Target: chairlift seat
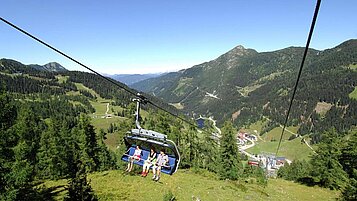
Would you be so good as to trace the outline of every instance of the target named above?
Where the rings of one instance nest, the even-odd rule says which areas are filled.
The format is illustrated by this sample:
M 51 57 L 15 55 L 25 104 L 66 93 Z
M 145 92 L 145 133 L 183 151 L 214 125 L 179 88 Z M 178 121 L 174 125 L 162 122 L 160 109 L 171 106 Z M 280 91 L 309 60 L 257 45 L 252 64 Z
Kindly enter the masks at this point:
M 167 174 L 171 175 L 173 174 L 175 170 L 175 166 L 176 158 L 170 155 L 168 155 L 168 158 L 169 160 L 167 164 L 161 168 L 161 172 Z M 148 157 L 150 153 L 150 151 L 145 149 L 142 149 L 142 154 L 140 160 L 134 160 L 133 163 L 140 166 L 143 166 Z M 122 157 L 121 159 L 126 162 L 130 162 L 130 157 L 133 156 L 136 148 L 136 145 L 132 145 L 128 150 Z M 149 168 L 152 169 L 153 165 Z M 156 154 L 159 155 L 159 153 Z

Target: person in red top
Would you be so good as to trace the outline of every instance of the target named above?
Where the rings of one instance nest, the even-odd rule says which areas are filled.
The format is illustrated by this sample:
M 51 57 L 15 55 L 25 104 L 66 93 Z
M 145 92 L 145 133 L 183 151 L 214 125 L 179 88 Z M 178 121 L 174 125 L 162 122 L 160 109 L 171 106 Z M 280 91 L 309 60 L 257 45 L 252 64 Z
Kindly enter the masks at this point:
M 141 159 L 141 155 L 142 151 L 139 145 L 137 145 L 135 150 L 133 156 L 129 156 L 129 162 L 126 170 L 127 172 L 131 172 L 133 167 L 134 160 L 140 161 L 139 160 Z

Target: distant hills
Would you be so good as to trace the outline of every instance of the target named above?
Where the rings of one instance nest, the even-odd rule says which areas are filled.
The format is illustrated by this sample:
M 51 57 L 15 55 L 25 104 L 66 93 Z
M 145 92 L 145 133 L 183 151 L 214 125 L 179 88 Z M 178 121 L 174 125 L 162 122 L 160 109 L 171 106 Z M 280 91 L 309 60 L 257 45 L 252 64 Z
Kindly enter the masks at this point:
M 45 96 L 52 95 L 70 95 L 71 98 L 80 99 L 82 95 L 88 98 L 98 98 L 80 88 L 77 88 L 76 84 L 79 83 L 92 90 L 102 98 L 112 100 L 115 104 L 126 108 L 132 101 L 133 96 L 121 88 L 123 88 L 135 94 L 139 92 L 118 81 L 112 80 L 117 83 L 120 87 L 116 86 L 111 83 L 92 73 L 76 71 L 70 71 L 54 61 L 45 65 L 32 64 L 26 65 L 14 60 L 2 58 L 4 59 L 0 59 L 0 90 L 3 83 L 5 86 L 5 90 L 11 93 L 15 93 L 19 96 L 25 96 L 29 94 L 41 94 Z M 179 112 L 176 108 L 163 102 L 162 100 L 147 94 L 142 94 L 149 100 L 156 103 L 159 106 L 175 113 Z M 149 104 L 146 108 L 152 108 Z M 71 94 L 77 94 L 72 96 Z
M 122 74 L 106 75 L 108 76 L 127 85 L 130 86 L 138 82 L 143 81 L 147 79 L 154 78 L 159 76 L 163 74 L 161 73 L 157 73 L 155 74 Z
M 31 71 L 31 69 L 42 71 L 53 72 L 64 72 L 68 71 L 68 70 L 58 63 L 54 62 L 50 62 L 50 63 L 44 65 L 40 65 L 36 64 L 25 65 L 19 62 L 14 60 L 8 59 L 2 58 L 4 59 L 0 59 L 0 70 L 7 70 L 7 72 L 11 73 L 22 72 L 26 72 Z
M 133 84 L 132 87 L 138 90 L 146 92 L 158 97 L 180 108 L 186 113 L 193 115 L 202 114 L 208 116 L 212 116 L 220 122 L 226 119 L 233 119 L 236 125 L 246 125 L 267 116 L 274 122 L 283 123 L 303 53 L 304 47 L 292 47 L 270 52 L 258 52 L 252 49 L 247 49 L 242 46 L 238 46 L 210 62 L 203 63 L 181 71 L 169 73 L 156 78 L 149 79 Z M 353 39 L 345 42 L 333 48 L 321 51 L 312 49 L 309 50 L 293 109 L 288 124 L 300 126 L 300 133 L 306 133 L 325 130 L 334 125 L 340 130 L 349 129 L 357 124 L 357 100 L 351 97 L 351 93 L 357 90 L 357 40 Z
M 214 60 L 197 65 L 187 69 L 158 76 L 157 74 L 141 75 L 115 75 L 116 79 L 120 79 L 135 89 L 151 95 L 155 102 L 160 102 L 164 107 L 168 107 L 164 102 L 169 103 L 186 114 L 195 117 L 201 115 L 214 117 L 219 123 L 231 118 L 236 126 L 241 127 L 263 119 L 270 119 L 263 130 L 267 131 L 283 123 L 289 104 L 304 49 L 300 47 L 290 47 L 270 52 L 262 52 L 238 46 Z M 321 51 L 312 49 L 309 50 L 305 65 L 291 113 L 288 124 L 299 128 L 298 133 L 302 134 L 321 133 L 333 127 L 339 132 L 346 132 L 357 127 L 357 39 L 351 39 L 333 48 Z M 31 76 L 54 79 L 53 74 L 61 74 L 69 77 L 68 81 L 82 83 L 89 88 L 93 89 L 104 98 L 114 98 L 125 105 L 131 97 L 90 73 L 68 71 L 58 63 L 51 63 L 44 65 L 25 65 L 17 61 L 6 59 L 0 59 L 0 76 L 9 83 L 9 90 L 22 93 L 28 93 L 46 90 L 56 93 L 64 93 L 73 86 L 65 86 L 61 89 L 52 81 L 48 81 L 32 79 Z M 31 85 L 24 85 L 25 89 L 20 86 L 15 88 L 10 86 L 24 83 L 31 81 Z M 16 73 L 22 73 L 29 76 L 17 77 L 10 76 Z M 49 84 L 47 88 L 42 87 Z

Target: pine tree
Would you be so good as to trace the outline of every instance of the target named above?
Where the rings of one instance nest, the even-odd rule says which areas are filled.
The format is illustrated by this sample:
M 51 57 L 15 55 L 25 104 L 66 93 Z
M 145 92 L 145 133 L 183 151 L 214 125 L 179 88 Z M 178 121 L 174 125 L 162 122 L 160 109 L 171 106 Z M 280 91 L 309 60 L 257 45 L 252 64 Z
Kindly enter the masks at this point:
M 222 131 L 222 136 L 220 140 L 220 157 L 219 161 L 220 161 L 218 173 L 219 173 L 221 179 L 229 179 L 234 180 L 238 179 L 240 170 L 239 167 L 239 157 L 235 134 L 237 134 L 236 133 L 231 122 L 230 121 L 226 121 L 223 126 Z
M 17 117 L 15 116 L 17 113 L 12 101 L 8 95 L 0 94 L 0 103 L 4 108 L 4 110 L 0 111 L 0 164 L 0 200 L 30 200 L 30 196 L 33 191 L 32 184 L 35 175 L 36 153 L 38 146 L 38 123 L 39 121 L 37 116 L 27 107 L 23 107 Z M 16 118 L 16 125 L 14 121 Z
M 201 158 L 201 166 L 204 168 L 214 172 L 217 172 L 217 163 L 218 147 L 218 143 L 212 137 L 211 133 L 205 132 L 203 133 L 204 137 L 203 139 L 200 143 L 201 150 L 199 158 Z
M 107 146 L 104 142 L 104 141 L 106 138 L 106 134 L 103 129 L 101 129 L 98 136 L 98 151 L 97 156 L 99 161 L 98 170 L 100 171 L 107 170 L 113 168 L 115 168 L 115 159 L 112 155 L 110 151 L 107 147 Z
M 333 130 L 324 133 L 322 141 L 319 145 L 319 147 L 316 151 L 316 153 L 313 157 L 311 161 L 312 168 L 311 175 L 312 179 L 313 177 L 314 182 L 324 187 L 332 189 L 343 189 L 346 185 L 348 180 L 348 176 L 344 170 L 342 165 L 341 165 L 339 160 L 341 155 L 341 148 L 342 144 L 341 144 L 339 136 L 335 130 Z
M 79 121 L 77 136 L 79 141 L 79 147 L 81 151 L 81 159 L 85 166 L 89 171 L 96 171 L 98 167 L 99 163 L 98 154 L 97 156 L 98 150 L 98 145 L 97 140 L 96 133 L 93 126 L 91 125 L 89 117 L 85 115 L 81 115 Z
M 67 160 L 67 154 L 69 147 L 65 145 L 69 142 L 64 140 L 64 136 L 65 132 L 61 131 L 60 123 L 54 119 L 49 119 L 52 121 L 48 123 L 47 129 L 42 133 L 40 141 L 40 146 L 39 150 L 37 154 L 37 158 L 39 159 L 37 167 L 38 175 L 41 178 L 59 179 L 61 177 L 66 175 L 68 171 L 67 163 L 66 158 Z
M 351 135 L 351 136 L 346 145 L 344 149 L 343 147 L 341 158 L 341 163 L 344 169 L 348 175 L 349 177 L 349 181 L 347 186 L 342 192 L 342 196 L 341 194 L 342 199 L 347 200 L 357 200 L 357 133 L 355 130 Z
M 0 125 L 0 200 L 4 200 L 8 189 L 5 187 L 11 185 L 7 179 L 11 171 L 12 165 L 13 160 L 14 162 L 14 154 L 12 148 L 16 145 L 17 141 L 16 136 L 14 132 L 9 131 L 9 129 L 14 123 L 17 117 L 17 110 L 10 97 L 2 90 L 0 90 L 0 109 Z
M 98 199 L 90 185 L 90 184 L 87 180 L 86 170 L 85 166 L 80 159 L 80 154 L 78 151 L 79 147 L 76 144 L 75 148 L 72 153 L 73 155 L 72 159 L 69 165 L 70 165 L 70 177 L 71 179 L 69 180 L 67 188 L 68 192 L 67 196 L 65 198 L 66 201 L 94 201 L 98 200 Z

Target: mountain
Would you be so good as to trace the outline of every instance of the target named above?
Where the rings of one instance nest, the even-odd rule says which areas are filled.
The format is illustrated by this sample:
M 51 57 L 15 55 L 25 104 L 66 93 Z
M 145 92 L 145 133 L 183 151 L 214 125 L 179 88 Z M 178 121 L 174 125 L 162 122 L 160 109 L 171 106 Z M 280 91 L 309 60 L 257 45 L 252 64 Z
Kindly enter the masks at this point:
M 120 74 L 108 75 L 108 76 L 129 86 L 133 85 L 135 83 L 146 80 L 147 79 L 154 78 L 159 76 L 163 74 L 161 73 L 157 73 L 155 74 Z
M 26 65 L 14 60 L 2 58 L 1 60 L 0 58 L 0 71 L 2 70 L 10 73 L 14 73 L 19 72 L 26 73 L 32 71 L 38 71 L 57 72 L 64 72 L 68 71 L 68 70 L 58 63 L 54 62 L 51 62 L 42 66 L 43 65 L 34 64 Z
M 68 70 L 58 63 L 56 62 L 52 62 L 48 63 L 42 66 L 41 65 L 33 64 L 27 66 L 29 66 L 38 70 L 53 72 L 63 72 L 68 71 Z
M 97 96 L 107 99 L 112 99 L 117 105 L 126 106 L 131 102 L 133 96 L 109 82 L 91 73 L 76 71 L 69 71 L 59 64 L 55 62 L 52 62 L 42 66 L 37 64 L 26 65 L 14 60 L 2 58 L 4 59 L 0 59 L 0 80 L 5 83 L 7 92 L 22 94 L 43 93 L 53 95 L 65 95 L 69 93 L 79 93 L 90 98 L 94 98 Z M 156 105 L 177 114 L 178 112 L 174 107 L 163 102 L 162 100 L 147 94 L 142 94 L 149 100 L 156 103 Z M 97 95 L 88 94 L 87 91 L 75 86 L 76 83 L 81 83 L 86 87 L 94 91 Z M 138 93 L 136 90 L 132 89 L 120 82 L 115 81 L 116 83 L 134 94 Z M 152 108 L 149 104 L 147 107 Z
M 43 65 L 44 69 L 46 69 L 48 71 L 56 72 L 67 71 L 67 69 L 63 67 L 63 66 L 56 62 L 50 62 L 50 63 Z
M 256 121 L 263 117 L 267 117 L 280 124 L 284 122 L 286 112 L 302 58 L 304 47 L 292 47 L 270 52 L 258 52 L 252 49 L 247 49 L 242 46 L 238 46 L 214 60 L 197 65 L 190 68 L 135 83 L 132 87 L 159 97 L 166 101 L 183 109 L 184 112 L 192 114 L 202 114 L 208 116 L 212 116 L 220 122 L 226 119 L 233 119 L 236 125 L 246 125 Z M 324 130 L 333 125 L 342 129 L 348 129 L 357 124 L 357 101 L 349 96 L 356 88 L 357 73 L 356 69 L 357 61 L 357 40 L 353 39 L 345 42 L 336 47 L 322 51 L 311 49 L 309 50 L 289 121 L 289 125 L 300 125 L 300 133 L 309 133 L 311 129 Z M 332 122 L 333 118 L 344 119 Z M 342 115 L 348 113 L 349 115 Z

